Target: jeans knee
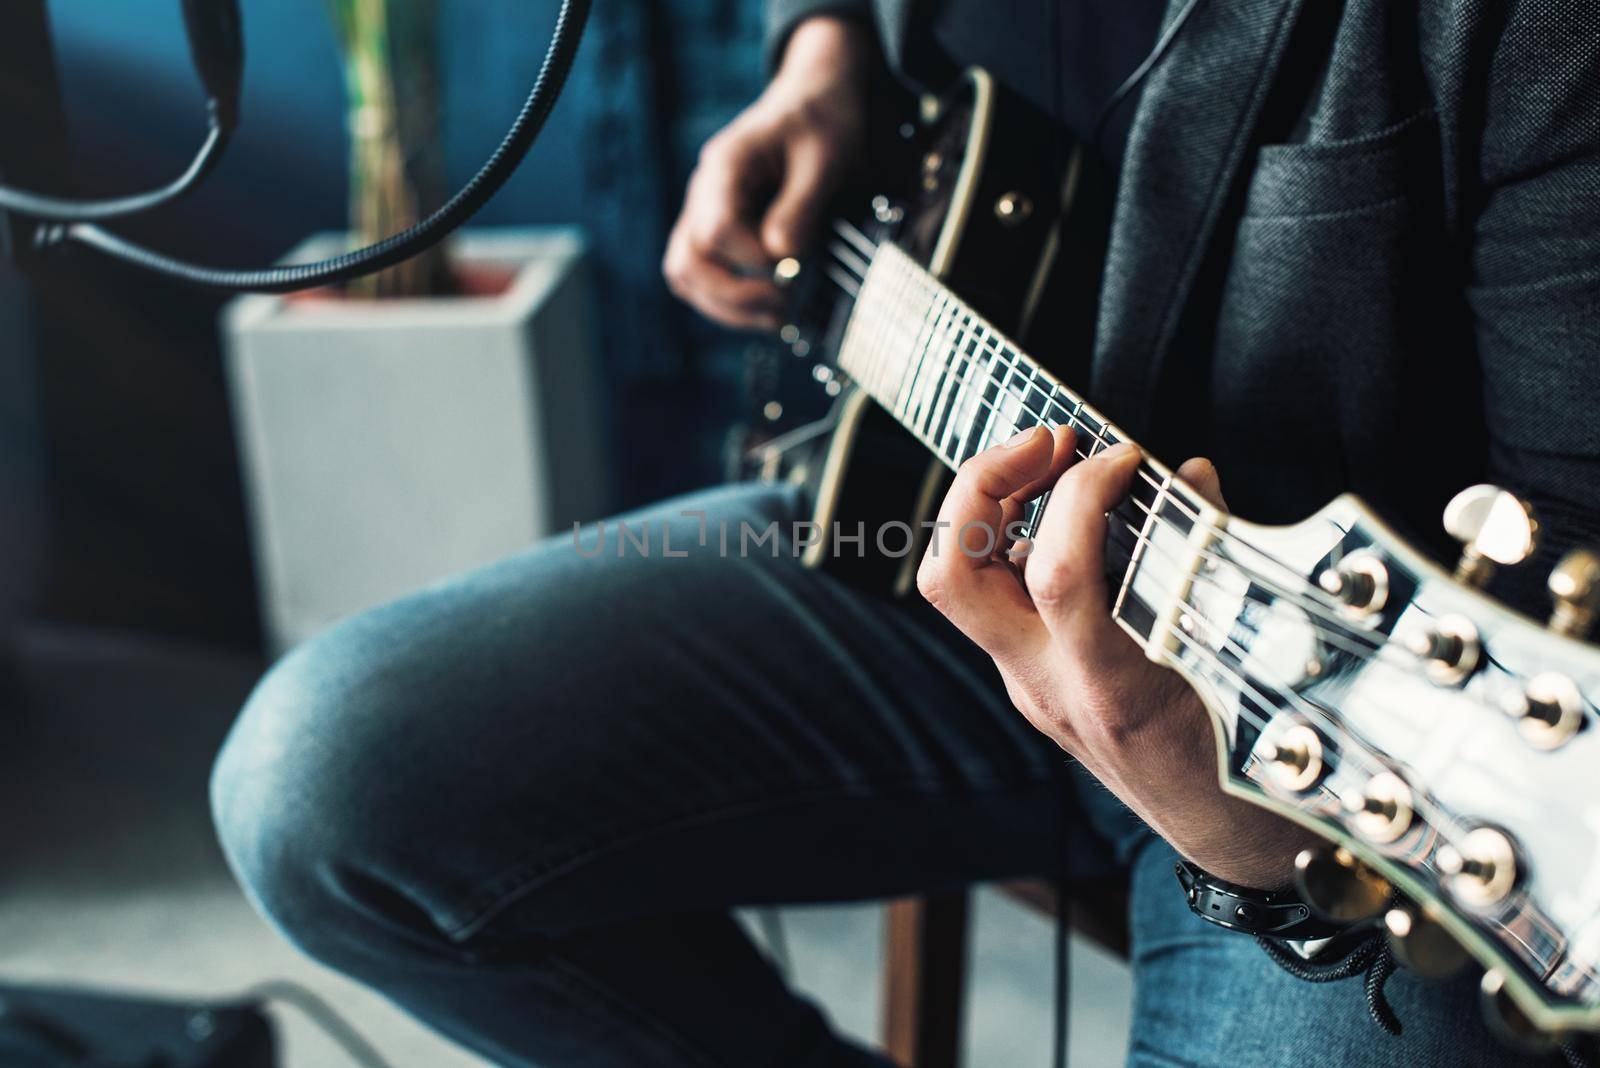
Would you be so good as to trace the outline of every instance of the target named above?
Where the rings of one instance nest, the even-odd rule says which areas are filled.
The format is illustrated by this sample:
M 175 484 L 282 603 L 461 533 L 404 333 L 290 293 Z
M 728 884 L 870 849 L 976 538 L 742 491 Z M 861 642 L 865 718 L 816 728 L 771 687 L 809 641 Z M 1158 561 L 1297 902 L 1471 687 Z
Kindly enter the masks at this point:
M 364 802 L 381 765 L 371 759 L 363 725 L 382 720 L 383 689 L 365 678 L 336 631 L 294 651 L 265 675 L 245 704 L 214 765 L 210 787 L 212 813 L 220 843 L 233 872 L 256 907 L 297 945 L 315 955 L 348 920 L 341 882 L 379 848 L 376 839 L 384 824 Z

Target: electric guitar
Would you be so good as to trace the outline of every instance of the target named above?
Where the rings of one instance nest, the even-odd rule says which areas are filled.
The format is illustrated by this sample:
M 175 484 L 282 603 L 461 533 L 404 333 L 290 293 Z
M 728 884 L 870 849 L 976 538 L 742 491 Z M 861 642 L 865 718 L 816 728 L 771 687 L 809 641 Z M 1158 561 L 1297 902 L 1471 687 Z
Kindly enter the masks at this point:
M 1518 497 L 1490 486 L 1470 487 L 1453 500 L 1444 522 L 1466 547 L 1453 575 L 1413 548 L 1358 499 L 1345 495 L 1293 527 L 1256 526 L 1218 510 L 1153 458 L 1144 460 L 1131 496 L 1107 516 L 1112 617 L 1153 660 L 1178 672 L 1202 697 L 1212 715 L 1222 787 L 1322 833 L 1330 845 L 1298 859 L 1300 892 L 1330 918 L 1385 926 L 1401 961 L 1423 974 L 1442 974 L 1472 955 L 1485 967 L 1484 1000 L 1505 1028 L 1534 1036 L 1600 1029 L 1600 651 L 1582 641 L 1600 605 L 1600 557 L 1573 553 L 1549 578 L 1557 611 L 1544 627 L 1479 592 L 1490 572 L 1530 555 L 1538 527 Z M 969 72 L 960 91 L 924 107 L 923 122 L 902 129 L 913 163 L 906 189 L 876 199 L 864 224 L 836 223 L 823 257 L 779 270 L 833 290 L 822 317 L 784 329 L 784 337 L 837 399 L 834 437 L 813 471 L 821 530 L 852 514 L 852 502 L 889 496 L 919 519 L 942 498 L 944 472 L 1029 426 L 1072 425 L 1085 457 L 1127 436 L 1009 339 L 999 322 L 1020 334 L 1039 309 L 1040 283 L 998 285 L 985 263 L 1036 263 L 1035 280 L 1083 255 L 1082 271 L 1097 270 L 1098 251 L 1076 249 L 1069 234 L 1073 204 L 1093 195 L 1081 155 L 1071 153 L 1062 167 L 988 167 L 990 151 L 1021 118 L 999 105 L 996 86 L 983 71 Z M 855 462 L 886 423 L 922 457 L 888 474 Z M 825 536 L 810 562 L 862 567 Z M 904 589 L 920 552 L 884 562 Z M 1043 504 L 1036 502 L 1024 519 L 1030 535 Z

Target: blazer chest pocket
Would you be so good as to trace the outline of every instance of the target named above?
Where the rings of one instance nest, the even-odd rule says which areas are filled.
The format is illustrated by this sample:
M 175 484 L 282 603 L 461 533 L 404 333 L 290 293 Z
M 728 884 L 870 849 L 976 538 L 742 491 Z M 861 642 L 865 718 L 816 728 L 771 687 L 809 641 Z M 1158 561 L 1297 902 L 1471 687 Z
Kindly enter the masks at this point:
M 1267 145 L 1260 149 L 1247 191 L 1244 210 L 1246 219 L 1296 218 L 1303 219 L 1360 213 L 1389 204 L 1412 190 L 1437 184 L 1439 150 L 1437 115 L 1429 108 L 1368 136 L 1339 140 Z

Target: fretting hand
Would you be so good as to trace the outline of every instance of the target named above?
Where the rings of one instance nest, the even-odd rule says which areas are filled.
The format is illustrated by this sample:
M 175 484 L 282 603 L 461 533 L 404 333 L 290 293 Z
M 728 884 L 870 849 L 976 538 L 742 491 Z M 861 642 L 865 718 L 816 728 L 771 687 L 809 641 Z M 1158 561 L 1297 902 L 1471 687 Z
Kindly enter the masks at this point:
M 1273 814 L 1221 791 L 1214 732 L 1200 698 L 1172 671 L 1154 664 L 1110 616 L 1102 565 L 1108 513 L 1128 495 L 1141 454 L 1123 444 L 1075 463 L 1076 437 L 1070 429 L 1034 429 L 963 464 L 943 504 L 932 542 L 917 575 L 921 594 L 996 661 L 1011 700 L 1033 725 L 1060 745 L 1187 858 L 1223 879 L 1266 890 L 1287 884 L 1294 855 L 1313 839 L 1310 833 Z M 1010 556 L 1003 540 L 986 556 L 989 532 L 1002 532 L 1022 515 L 1024 503 L 1054 487 L 1035 538 L 1024 554 Z M 1179 468 L 1178 475 L 1221 507 L 1218 474 L 1208 461 L 1195 459 Z M 966 528 L 966 551 L 957 543 Z

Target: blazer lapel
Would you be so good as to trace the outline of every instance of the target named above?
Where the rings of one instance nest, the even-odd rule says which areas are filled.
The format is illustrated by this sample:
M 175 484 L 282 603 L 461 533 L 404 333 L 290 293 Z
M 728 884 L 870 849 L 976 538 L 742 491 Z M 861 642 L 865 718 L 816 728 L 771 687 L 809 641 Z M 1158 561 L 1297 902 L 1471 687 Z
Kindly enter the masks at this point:
M 1091 392 L 1096 402 L 1132 434 L 1146 434 L 1154 390 L 1186 300 L 1241 163 L 1303 0 L 1199 0 L 1200 5 L 1143 88 L 1121 172 L 1100 304 Z M 1171 0 L 1168 19 L 1181 3 Z

